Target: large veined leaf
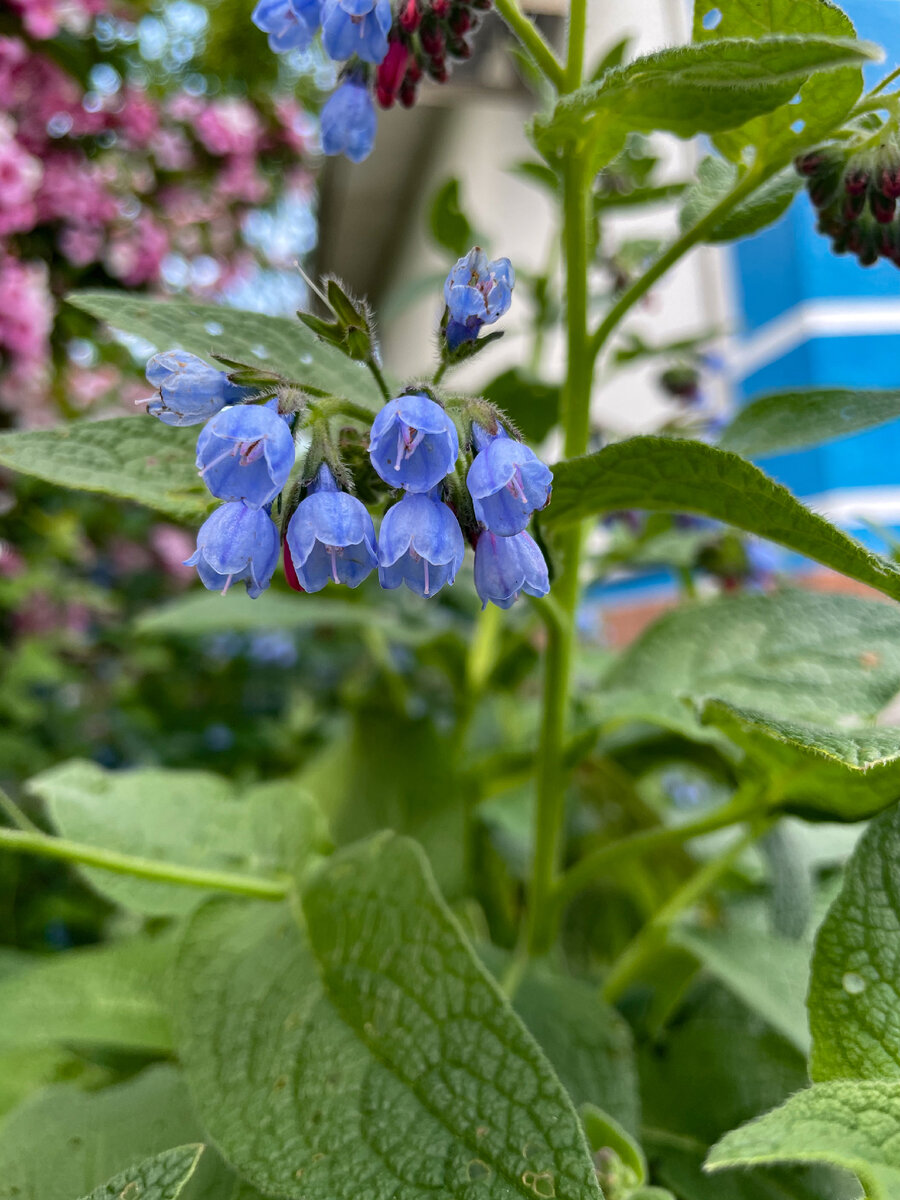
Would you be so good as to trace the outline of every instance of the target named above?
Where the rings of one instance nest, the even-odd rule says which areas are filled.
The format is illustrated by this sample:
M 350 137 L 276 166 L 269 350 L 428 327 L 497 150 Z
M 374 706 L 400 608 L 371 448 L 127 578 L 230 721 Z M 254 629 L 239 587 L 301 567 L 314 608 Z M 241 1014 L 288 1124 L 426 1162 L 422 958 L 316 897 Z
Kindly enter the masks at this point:
M 85 1200 L 141 1200 L 176 1200 L 181 1194 L 196 1168 L 203 1150 L 202 1146 L 190 1145 L 161 1152 L 126 1170 L 93 1191 Z
M 420 850 L 404 839 L 380 836 L 327 859 L 303 890 L 308 940 L 282 907 L 215 902 L 194 916 L 181 953 L 177 1004 L 180 1047 L 200 1114 L 226 1158 L 261 1191 L 306 1199 L 436 1200 L 555 1197 L 601 1200 L 593 1167 L 575 1110 L 545 1058 L 477 959 L 437 893 Z
M 92 291 L 70 294 L 67 302 L 120 330 L 144 338 L 162 351 L 177 348 L 188 350 L 217 367 L 214 353 L 284 376 L 291 381 L 378 408 L 384 400 L 367 368 L 319 339 L 299 321 L 181 299 L 162 300 L 112 291 Z
M 177 519 L 201 520 L 214 502 L 199 479 L 195 466 L 196 428 L 170 428 L 145 415 L 113 418 L 101 421 L 77 420 L 50 430 L 23 431 L 0 434 L 0 465 L 64 487 L 111 495 L 132 500 Z
M 722 222 L 707 234 L 703 240 L 714 243 L 733 241 L 750 235 L 770 225 L 785 212 L 802 185 L 802 179 L 792 166 L 775 174 L 741 203 L 735 206 Z M 732 190 L 738 181 L 739 171 L 735 165 L 721 158 L 709 156 L 699 164 L 696 182 L 686 190 L 679 214 L 681 229 L 687 229 L 694 225 Z M 727 447 L 742 452 L 739 447 Z
M 0 1127 L 0 1200 L 70 1200 L 87 1195 L 122 1171 L 159 1152 L 205 1140 L 191 1108 L 186 1086 L 179 1072 L 171 1066 L 154 1066 L 125 1083 L 90 1093 L 72 1085 L 56 1085 L 38 1093 L 9 1115 Z M 230 1176 L 213 1151 L 207 1151 L 181 1194 L 185 1200 L 220 1200 L 231 1191 Z
M 812 389 L 770 394 L 758 398 L 739 411 L 719 440 L 719 447 L 747 457 L 762 457 L 832 441 L 900 418 L 900 392 L 893 390 L 856 390 L 837 388 L 833 389 Z
M 628 132 L 668 131 L 683 137 L 732 129 L 788 103 L 800 84 L 811 74 L 857 64 L 878 54 L 875 47 L 847 37 L 809 36 L 729 38 L 663 50 L 608 71 L 597 81 L 558 101 L 550 116 L 536 118 L 532 131 L 536 146 L 551 161 L 565 146 L 590 147 L 593 165 L 599 168 L 618 153 Z
M 853 1172 L 864 1186 L 867 1200 L 894 1200 L 900 1193 L 900 1083 L 849 1080 L 818 1084 L 793 1096 L 775 1110 L 729 1133 L 711 1150 L 705 1169 L 717 1172 L 726 1168 L 747 1168 L 778 1163 L 804 1163 L 823 1164 Z
M 800 87 L 794 103 L 783 102 L 771 112 L 757 117 L 741 127 L 718 133 L 715 139 L 717 147 L 736 162 L 740 161 L 747 146 L 755 146 L 757 158 L 768 163 L 787 163 L 796 153 L 819 140 L 843 121 L 863 90 L 862 74 L 858 67 L 851 66 L 828 74 L 812 74 Z M 694 40 L 701 43 L 722 38 L 763 38 L 779 34 L 819 37 L 852 38 L 855 34 L 853 24 L 838 6 L 827 0 L 695 0 L 693 30 Z M 718 20 L 710 20 L 710 14 L 718 14 Z
M 92 763 L 75 760 L 42 773 L 28 782 L 28 790 L 45 802 L 54 825 L 66 838 L 122 853 L 190 867 L 239 872 L 271 877 L 278 869 L 295 870 L 303 855 L 321 850 L 324 834 L 318 812 L 306 792 L 288 781 L 265 785 L 238 799 L 228 781 L 209 773 L 151 768 L 111 772 Z M 152 881 L 86 867 L 84 873 L 94 887 L 116 903 L 149 915 L 181 915 L 190 911 L 209 894 L 201 890 Z
M 730 705 L 713 700 L 704 707 L 703 721 L 713 724 L 746 753 L 749 764 L 765 771 L 767 792 L 774 802 L 802 815 L 854 821 L 872 816 L 900 796 L 900 729 L 887 727 L 849 728 L 808 724 Z
M 900 595 L 900 568 L 883 557 L 870 553 L 858 542 L 804 506 L 790 492 L 738 455 L 688 439 L 642 436 L 611 445 L 596 453 L 555 465 L 553 501 L 541 520 L 549 530 L 593 515 L 633 508 L 658 511 L 695 513 L 721 521 L 780 544 L 897 599 Z
M 64 1042 L 120 1046 L 135 1050 L 167 1050 L 172 1043 L 168 1020 L 160 998 L 174 947 L 168 938 L 139 937 L 95 948 L 76 949 L 50 958 L 43 958 L 0 981 L 0 1053 Z
M 862 838 L 845 869 L 842 888 L 826 916 L 817 937 L 808 1002 L 812 1035 L 811 1076 L 817 1081 L 847 1078 L 889 1080 L 900 1085 L 900 808 L 894 807 L 873 822 Z
M 660 618 L 617 659 L 602 681 L 602 691 L 627 696 L 664 697 L 715 698 L 787 720 L 852 729 L 873 720 L 900 689 L 900 614 L 895 607 L 873 600 L 788 589 L 767 595 L 724 596 L 709 602 L 686 605 Z

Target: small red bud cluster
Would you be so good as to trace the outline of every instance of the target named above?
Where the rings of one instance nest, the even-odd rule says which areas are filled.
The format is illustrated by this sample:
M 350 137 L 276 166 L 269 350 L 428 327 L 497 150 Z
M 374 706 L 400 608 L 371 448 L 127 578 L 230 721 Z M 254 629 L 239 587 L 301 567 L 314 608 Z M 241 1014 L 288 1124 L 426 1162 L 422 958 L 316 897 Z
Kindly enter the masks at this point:
M 874 147 L 853 154 L 852 148 L 831 145 L 808 152 L 797 159 L 795 165 L 799 173 L 807 179 L 807 191 L 819 213 L 817 229 L 830 238 L 835 253 L 853 253 L 863 266 L 873 265 L 879 258 L 886 258 L 900 266 L 900 212 L 897 202 L 900 197 L 900 145 L 891 138 Z
M 446 82 L 450 75 L 452 60 L 463 60 L 471 57 L 473 37 L 482 19 L 482 12 L 492 7 L 492 0 L 401 0 L 389 38 L 388 54 L 376 71 L 375 92 L 379 105 L 387 109 L 397 101 L 406 108 L 415 104 L 419 84 L 425 75 L 439 83 Z

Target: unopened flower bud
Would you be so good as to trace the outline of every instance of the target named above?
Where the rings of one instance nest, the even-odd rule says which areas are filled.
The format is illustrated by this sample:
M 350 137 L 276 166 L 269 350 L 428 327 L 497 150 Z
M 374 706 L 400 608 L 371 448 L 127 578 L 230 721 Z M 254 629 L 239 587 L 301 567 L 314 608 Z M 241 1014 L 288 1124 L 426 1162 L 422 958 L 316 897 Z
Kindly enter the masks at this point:
M 880 180 L 880 190 L 886 195 L 893 198 L 900 198 L 900 165 L 895 166 L 889 166 L 882 168 Z
M 401 105 L 406 108 L 410 108 L 414 106 L 417 96 L 417 83 L 411 81 L 409 74 L 404 80 L 401 86 L 398 94 L 398 98 Z
M 404 42 L 397 40 L 390 43 L 386 57 L 377 69 L 375 86 L 378 103 L 386 109 L 392 106 L 397 97 L 406 74 L 410 55 L 409 48 Z
M 452 38 L 448 40 L 448 53 L 454 58 L 460 60 L 465 60 L 471 57 L 472 51 L 472 45 L 464 38 Z
M 446 41 L 444 31 L 432 15 L 423 21 L 420 31 L 420 39 L 423 51 L 428 58 L 439 59 L 444 55 Z
M 444 83 L 449 79 L 450 71 L 446 61 L 442 58 L 435 58 L 430 60 L 426 67 L 429 77 L 438 83 Z
M 475 22 L 473 15 L 470 10 L 461 6 L 453 9 L 448 20 L 448 25 L 451 32 L 460 37 L 471 29 Z
M 451 5 L 451 0 L 431 0 L 431 12 L 440 20 L 446 18 L 450 11 Z
M 896 197 L 886 195 L 882 192 L 873 190 L 869 198 L 870 209 L 876 221 L 883 225 L 893 221 L 896 207 Z
M 851 196 L 860 196 L 866 193 L 869 183 L 869 172 L 864 168 L 856 166 L 850 169 L 844 174 L 844 188 L 847 194 Z
M 422 18 L 422 12 L 419 4 L 419 0 L 407 0 L 407 2 L 401 9 L 398 18 L 399 25 L 406 33 L 413 33 L 419 28 Z

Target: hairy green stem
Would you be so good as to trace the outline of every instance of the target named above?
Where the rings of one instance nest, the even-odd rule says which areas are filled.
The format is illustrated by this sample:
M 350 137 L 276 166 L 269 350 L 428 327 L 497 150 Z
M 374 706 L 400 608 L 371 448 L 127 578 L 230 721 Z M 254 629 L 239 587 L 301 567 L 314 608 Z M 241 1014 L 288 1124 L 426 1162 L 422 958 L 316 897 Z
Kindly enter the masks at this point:
M 375 380 L 385 400 L 388 401 L 392 399 L 391 393 L 380 367 L 373 357 L 367 360 L 367 365 Z
M 269 900 L 281 900 L 289 893 L 288 881 L 259 878 L 253 876 L 187 867 L 115 852 L 37 832 L 0 828 L 0 848 L 76 863 L 142 879 Z
M 361 404 L 339 397 L 329 397 L 310 404 L 309 411 L 313 421 L 318 420 L 325 420 L 335 415 L 348 417 L 370 425 L 373 419 L 373 414 L 372 410 Z
M 755 789 L 752 794 L 738 792 L 729 802 L 714 810 L 682 824 L 643 830 L 599 847 L 581 859 L 566 872 L 555 891 L 554 902 L 560 911 L 589 886 L 612 864 L 616 865 L 658 849 L 682 844 L 687 841 L 743 822 L 764 811 Z
M 565 82 L 565 74 L 562 67 L 534 24 L 519 8 L 515 0 L 496 0 L 496 10 L 532 57 L 543 74 L 557 90 L 562 90 Z M 575 0 L 573 8 L 583 7 L 579 0 Z
M 668 247 L 644 274 L 629 287 L 609 311 L 591 337 L 590 350 L 592 364 L 627 313 L 671 267 L 730 214 L 731 210 L 765 182 L 774 172 L 773 168 L 750 169 L 739 181 L 734 188 Z
M 671 926 L 680 915 L 699 901 L 727 872 L 744 850 L 771 826 L 771 820 L 758 822 L 725 853 L 703 865 L 681 885 L 625 948 L 608 973 L 602 989 L 603 998 L 610 1004 L 618 1000 L 631 983 L 638 977 L 646 965 L 665 945 Z

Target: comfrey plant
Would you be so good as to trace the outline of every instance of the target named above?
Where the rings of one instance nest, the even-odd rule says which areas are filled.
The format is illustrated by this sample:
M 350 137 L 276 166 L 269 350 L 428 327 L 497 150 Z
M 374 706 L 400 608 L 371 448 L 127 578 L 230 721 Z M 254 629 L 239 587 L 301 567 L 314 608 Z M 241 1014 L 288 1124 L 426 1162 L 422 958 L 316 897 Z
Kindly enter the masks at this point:
M 26 780 L 16 801 L 0 792 L 0 851 L 74 863 L 84 878 L 1 863 L 0 958 L 0 1200 L 896 1200 L 900 1193 L 900 634 L 898 553 L 877 554 L 799 500 L 752 461 L 870 429 L 900 416 L 897 392 L 836 387 L 762 395 L 724 423 L 702 397 L 712 362 L 697 337 L 667 342 L 623 325 L 657 283 L 696 246 L 754 235 L 782 213 L 806 177 L 828 232 L 865 261 L 887 254 L 896 226 L 897 70 L 864 93 L 862 69 L 879 55 L 826 0 L 698 1 L 691 43 L 628 60 L 624 43 L 586 63 L 586 0 L 571 0 L 563 58 L 512 0 L 496 0 L 538 99 L 528 133 L 535 153 L 516 170 L 560 208 L 561 237 L 546 269 L 520 270 L 475 248 L 457 183 L 442 187 L 429 224 L 456 263 L 446 276 L 432 377 L 401 384 L 382 363 L 370 309 L 332 278 L 300 322 L 192 302 L 90 292 L 70 303 L 154 344 L 147 413 L 0 437 L 0 464 L 55 485 L 46 513 L 27 496 L 27 531 L 57 559 L 83 544 L 57 496 L 64 486 L 114 494 L 199 531 L 192 563 L 203 588 L 130 621 L 147 695 L 113 657 L 91 660 L 117 700 L 84 722 L 169 729 L 158 745 L 143 731 L 125 769 L 104 768 L 105 743 Z M 362 159 L 372 141 L 373 100 L 411 99 L 417 70 L 437 76 L 476 7 L 414 0 L 260 3 L 255 15 L 280 53 L 317 37 L 348 66 L 321 119 L 324 144 Z M 65 672 L 43 642 L 0 658 L 0 712 L 39 723 L 46 756 L 74 703 L 85 640 L 65 641 Z M 614 440 L 591 406 L 595 377 L 641 359 L 658 373 L 669 411 L 657 433 Z M 612 605 L 598 634 L 596 585 L 645 565 L 669 569 L 683 596 L 622 649 Z M 485 367 L 513 297 L 527 357 L 467 396 L 453 372 L 474 356 Z M 608 209 L 664 201 L 680 205 L 679 233 L 667 241 L 622 241 Z M 655 132 L 705 140 L 695 178 L 657 180 Z M 828 593 L 779 585 L 773 548 L 829 569 Z M 216 711 L 206 755 L 185 771 L 185 731 L 167 714 Z M 0 540 L 0 599 L 24 593 L 22 570 Z M 217 668 L 248 637 L 269 673 Z M 557 325 L 566 355 L 557 379 L 540 350 Z M 92 560 L 71 591 L 96 596 L 103 563 Z M 230 733 L 244 739 L 232 780 L 222 773 Z M 47 941 L 97 943 L 47 955 Z M 840 595 L 834 575 L 869 589 Z
M 365 506 L 352 493 L 353 479 L 340 457 L 334 435 L 335 419 L 358 426 L 360 409 L 335 397 L 302 399 L 296 382 L 257 375 L 251 366 L 239 366 L 228 376 L 181 350 L 156 355 L 147 365 L 147 380 L 159 388 L 159 397 L 146 401 L 149 413 L 170 425 L 194 425 L 210 417 L 197 440 L 196 468 L 212 495 L 226 503 L 203 524 L 192 563 L 207 589 L 227 591 L 234 580 L 243 580 L 254 599 L 270 584 L 278 556 L 271 510 L 274 504 L 285 543 L 285 568 L 292 588 L 315 593 L 331 582 L 357 588 L 377 566 L 380 584 L 389 590 L 402 584 L 426 598 L 453 584 L 464 557 L 464 538 L 475 548 L 475 587 L 482 601 L 507 609 L 522 593 L 539 598 L 549 593 L 548 567 L 538 546 L 525 530 L 531 516 L 550 502 L 552 471 L 514 435 L 502 413 L 484 400 L 450 396 L 444 403 L 424 385 L 414 385 L 386 402 L 367 429 L 371 467 L 397 500 L 385 513 L 379 538 Z M 480 352 L 480 327 L 495 322 L 510 306 L 514 274 L 507 258 L 491 263 L 477 247 L 457 263 L 446 280 L 439 377 L 456 360 Z M 349 356 L 366 361 L 387 396 L 370 314 L 331 279 L 327 298 L 334 322 L 302 314 L 309 327 Z M 302 472 L 284 495 L 295 461 L 295 440 L 309 439 Z M 250 378 L 263 386 L 254 390 L 235 382 Z

